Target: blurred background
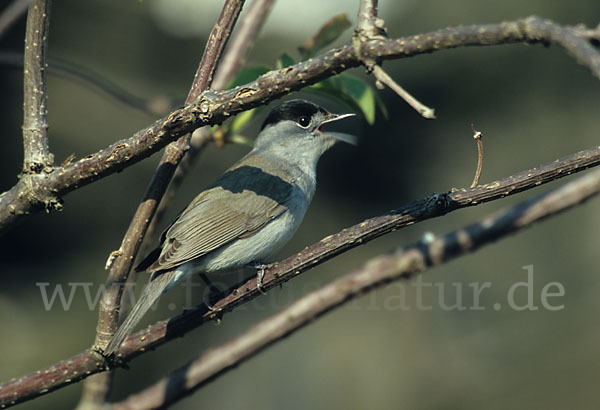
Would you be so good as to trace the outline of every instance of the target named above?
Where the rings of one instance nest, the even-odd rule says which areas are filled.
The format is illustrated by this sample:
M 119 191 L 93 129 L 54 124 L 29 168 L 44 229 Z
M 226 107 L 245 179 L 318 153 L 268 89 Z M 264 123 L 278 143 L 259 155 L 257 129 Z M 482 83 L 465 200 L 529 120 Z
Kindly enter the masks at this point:
M 600 366 L 598 253 L 599 203 L 597 199 L 464 258 L 427 272 L 420 279 L 392 284 L 339 308 L 206 386 L 172 408 L 351 409 L 375 408 L 448 409 L 597 408 L 597 376 Z M 557 46 L 521 45 L 463 48 L 384 63 L 384 68 L 419 100 L 436 109 L 437 121 L 424 120 L 390 90 L 378 91 L 390 112 L 387 119 L 379 111 L 374 127 L 359 118 L 345 128 L 361 137 L 360 147 L 336 146 L 320 160 L 318 192 L 300 230 L 280 254 L 280 259 L 341 229 L 427 195 L 469 185 L 476 166 L 476 148 L 472 138 L 471 124 L 484 133 L 485 161 L 481 183 L 489 182 L 598 144 L 600 82 Z M 85 288 L 93 299 L 108 275 L 103 267 L 108 254 L 117 248 L 159 159 L 160 154 L 66 196 L 63 212 L 35 215 L 0 238 L 0 269 L 4 280 L 0 290 L 0 381 L 4 381 L 48 366 L 88 348 L 94 339 L 98 308 L 86 302 Z M 184 0 L 88 1 L 62 0 L 53 3 L 48 56 L 90 69 L 138 97 L 184 100 L 210 29 L 223 3 Z M 418 240 L 426 232 L 445 233 L 566 182 L 573 177 L 519 195 L 451 214 L 382 237 L 326 263 L 232 313 L 217 326 L 209 324 L 130 363 L 130 370 L 117 370 L 113 400 L 121 399 L 154 381 L 209 348 L 225 342 L 304 295 L 379 254 Z M 79 159 L 139 130 L 158 118 L 128 107 L 73 80 L 50 74 L 48 78 L 50 143 L 58 165 L 72 153 Z M 584 24 L 594 28 L 600 21 L 600 2 L 548 0 L 488 2 L 461 0 L 402 1 L 380 0 L 380 13 L 392 37 L 421 33 L 453 25 L 500 22 L 535 14 L 563 24 Z M 272 65 L 283 51 L 297 58 L 296 48 L 333 15 L 345 11 L 354 23 L 359 1 L 278 1 L 247 62 Z M 16 181 L 22 165 L 22 69 L 0 66 L 0 119 L 4 136 L 0 165 L 0 190 L 8 190 Z M 249 150 L 244 146 L 231 144 L 220 149 L 211 144 L 187 178 L 160 229 L 203 188 Z M 144 326 L 179 312 L 188 303 L 199 303 L 202 288 L 195 288 L 192 302 L 183 287 L 162 300 L 157 310 L 144 319 Z M 20 406 L 24 409 L 65 409 L 77 405 L 81 383 Z M 0 41 L 0 51 L 23 53 L 24 17 Z M 348 109 L 338 103 L 298 92 L 290 97 L 311 99 L 338 113 Z M 249 270 L 214 279 L 228 285 L 254 274 Z M 515 304 L 539 309 L 515 310 L 508 305 L 511 288 Z M 565 292 L 542 304 L 542 292 Z M 476 306 L 473 293 L 474 286 L 485 287 Z M 62 288 L 68 307 L 51 294 Z M 349 73 L 373 83 L 360 68 Z M 247 133 L 254 136 L 262 118 Z M 351 39 L 350 29 L 339 42 Z M 529 280 L 529 289 L 516 284 Z

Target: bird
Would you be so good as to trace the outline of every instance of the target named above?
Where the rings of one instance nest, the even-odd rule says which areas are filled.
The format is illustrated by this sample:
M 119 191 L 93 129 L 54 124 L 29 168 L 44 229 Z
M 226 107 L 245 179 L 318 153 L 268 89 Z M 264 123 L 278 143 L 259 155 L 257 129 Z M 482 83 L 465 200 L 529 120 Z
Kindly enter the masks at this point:
M 225 272 L 248 266 L 259 267 L 257 287 L 261 290 L 264 261 L 275 253 L 289 241 L 299 226 L 316 191 L 316 168 L 320 157 L 339 140 L 356 145 L 356 137 L 349 134 L 324 131 L 322 126 L 356 115 L 352 113 L 334 115 L 322 107 L 306 100 L 295 99 L 284 102 L 272 109 L 265 119 L 251 151 L 226 171 L 219 179 L 195 197 L 192 201 L 161 234 L 159 246 L 147 255 L 135 269 L 150 273 L 149 280 L 131 311 L 117 330 L 102 353 L 108 357 L 116 354 L 120 346 L 151 306 L 165 293 L 190 275 Z

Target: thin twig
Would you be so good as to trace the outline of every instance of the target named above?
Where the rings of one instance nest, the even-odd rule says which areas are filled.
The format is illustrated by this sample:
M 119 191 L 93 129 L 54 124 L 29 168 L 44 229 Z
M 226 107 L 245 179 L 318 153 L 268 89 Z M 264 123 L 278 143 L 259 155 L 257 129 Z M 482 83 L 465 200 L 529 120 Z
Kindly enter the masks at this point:
M 470 189 L 455 190 L 449 193 L 437 194 L 411 203 L 383 215 L 368 219 L 333 235 L 329 236 L 267 269 L 266 268 L 263 289 L 271 289 L 328 260 L 335 256 L 383 235 L 422 221 L 444 215 L 452 211 L 494 200 L 542 185 L 546 183 L 600 164 L 600 146 L 518 173 L 495 182 Z M 129 337 L 120 347 L 119 359 L 126 362 L 158 346 L 224 314 L 252 300 L 260 294 L 256 287 L 256 279 L 252 278 L 232 288 L 213 307 L 219 312 L 209 311 L 203 304 L 167 320 L 162 321 Z M 49 367 L 0 385 L 0 406 L 8 406 L 26 401 L 51 391 L 64 387 L 94 374 L 107 370 L 106 363 L 100 354 L 92 350 L 87 350 L 79 354 Z
M 436 119 L 434 109 L 433 109 L 424 105 L 405 90 L 398 84 L 385 72 L 381 66 L 377 65 L 372 67 L 372 72 L 378 81 L 386 85 L 399 95 L 402 98 L 414 109 L 426 119 Z
M 48 73 L 79 82 L 82 85 L 96 92 L 102 93 L 118 102 L 152 116 L 164 115 L 178 106 L 169 98 L 165 96 L 161 96 L 149 99 L 145 99 L 132 94 L 93 70 L 68 62 L 53 58 L 49 58 L 47 69 Z M 22 69 L 23 67 L 23 58 L 22 54 L 11 52 L 0 52 L 0 65 L 4 65 Z
M 246 0 L 227 0 L 217 23 L 214 27 L 208 39 L 200 66 L 194 77 L 193 83 L 187 98 L 186 99 L 186 105 L 195 100 L 203 91 L 211 86 L 215 69 L 222 53 L 226 46 L 244 4 Z
M 46 204 L 55 202 L 67 193 L 121 170 L 153 154 L 170 142 L 202 126 L 220 123 L 232 115 L 269 102 L 345 70 L 362 64 L 364 56 L 382 60 L 403 58 L 463 46 L 483 46 L 517 43 L 556 43 L 563 47 L 600 79 L 600 54 L 587 40 L 577 36 L 577 30 L 572 27 L 560 26 L 550 21 L 534 17 L 515 21 L 488 25 L 460 26 L 397 39 L 381 39 L 369 41 L 361 45 L 360 54 L 357 54 L 352 42 L 301 63 L 265 74 L 255 81 L 230 90 L 218 91 L 205 91 L 196 103 L 178 109 L 127 139 L 115 142 L 109 147 L 75 162 L 48 175 L 23 178 L 9 190 L 0 195 L 0 232 L 5 231 L 18 221 L 45 208 Z
M 256 39 L 268 16 L 273 5 L 274 0 L 254 0 L 248 7 L 241 21 L 237 24 L 236 29 L 232 36 L 226 51 L 223 56 L 222 61 L 215 75 L 212 87 L 217 90 L 224 89 L 235 74 L 245 63 L 246 58 L 249 52 L 253 47 Z
M 470 188 L 476 187 L 479 183 L 480 178 L 482 173 L 484 154 L 483 150 L 482 135 L 481 131 L 476 131 L 472 124 L 473 136 L 476 143 L 478 154 L 478 158 L 476 171 L 472 182 Z
M 53 157 L 50 153 L 47 132 L 48 127 L 47 116 L 46 67 L 46 54 L 48 39 L 50 0 L 38 0 L 29 6 L 26 29 L 24 63 L 24 110 L 23 131 L 24 153 L 23 173 L 39 173 L 50 168 L 53 163 Z
M 539 221 L 569 209 L 600 193 L 600 170 L 596 170 L 539 197 L 529 200 L 461 229 L 436 238 L 427 244 L 419 243 L 398 250 L 391 254 L 378 256 L 366 262 L 359 268 L 339 278 L 301 298 L 280 312 L 264 320 L 234 339 L 204 353 L 197 358 L 141 392 L 113 405 L 111 409 L 153 409 L 172 404 L 254 356 L 272 344 L 279 341 L 307 325 L 319 317 L 365 293 L 402 279 L 408 279 L 432 266 L 436 266 L 485 246 L 530 226 Z

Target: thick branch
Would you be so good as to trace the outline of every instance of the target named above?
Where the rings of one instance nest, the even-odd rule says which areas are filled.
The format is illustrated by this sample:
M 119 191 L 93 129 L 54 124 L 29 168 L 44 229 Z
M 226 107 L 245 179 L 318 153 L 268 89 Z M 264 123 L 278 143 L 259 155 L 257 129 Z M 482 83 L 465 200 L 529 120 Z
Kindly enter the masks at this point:
M 24 61 L 24 113 L 23 130 L 24 156 L 23 173 L 39 173 L 47 167 L 51 167 L 54 159 L 50 153 L 47 134 L 48 125 L 47 118 L 46 67 L 46 54 L 48 39 L 50 0 L 38 0 L 29 6 L 26 30 Z
M 326 313 L 365 293 L 395 281 L 408 278 L 431 267 L 472 252 L 479 248 L 530 226 L 534 223 L 575 206 L 600 193 L 600 169 L 595 171 L 548 193 L 522 203 L 472 225 L 437 238 L 426 244 L 420 243 L 398 250 L 391 254 L 379 256 L 368 261 L 361 267 L 301 298 L 282 311 L 264 320 L 231 341 L 204 353 L 195 360 L 167 376 L 145 390 L 113 406 L 113 410 L 162 408 L 192 393 L 199 388 L 256 355 L 267 347 L 300 329 Z
M 505 197 L 600 164 L 600 146 L 519 173 L 501 180 L 474 188 L 457 190 L 443 194 L 435 194 L 382 215 L 364 221 L 333 235 L 329 236 L 267 269 L 262 289 L 270 289 L 335 256 L 385 234 L 424 220 L 440 216 L 452 211 Z M 119 354 L 121 360 L 128 361 L 160 345 L 228 312 L 260 295 L 254 278 L 229 290 L 224 298 L 216 302 L 214 306 L 219 312 L 208 311 L 203 304 L 166 321 L 162 321 L 129 337 L 122 345 Z M 78 381 L 92 374 L 107 370 L 105 360 L 96 351 L 86 351 L 48 368 L 0 385 L 0 406 L 20 403 Z
M 329 236 L 267 269 L 263 281 L 263 289 L 268 290 L 340 254 L 386 234 L 422 221 L 442 216 L 456 210 L 503 198 L 544 184 L 600 164 L 600 146 L 582 151 L 519 173 L 497 181 L 472 188 L 454 189 L 448 193 L 435 193 L 428 197 L 408 204 L 382 215 L 368 219 L 333 235 Z M 136 356 L 135 352 L 158 346 L 168 334 L 167 340 L 186 332 L 206 321 L 211 320 L 259 296 L 254 277 L 229 290 L 224 298 L 213 304 L 214 309 L 220 310 L 219 315 L 214 312 L 207 312 L 204 306 L 196 308 L 165 322 L 160 322 L 144 331 L 132 336 L 124 342 L 120 351 L 125 359 Z M 186 316 L 190 322 L 186 324 Z
M 107 148 L 39 179 L 33 176 L 26 182 L 21 181 L 14 187 L 0 196 L 0 232 L 4 231 L 12 224 L 24 216 L 48 207 L 54 201 L 69 192 L 120 170 L 147 157 L 174 140 L 201 126 L 219 123 L 237 113 L 268 102 L 362 63 L 350 43 L 320 56 L 286 68 L 269 72 L 250 84 L 221 92 L 204 91 L 195 103 L 179 109 L 128 139 L 119 141 Z M 520 42 L 537 43 L 556 43 L 562 45 L 600 79 L 600 55 L 588 41 L 577 36 L 581 31 L 570 27 L 563 27 L 535 16 L 513 22 L 476 26 L 461 26 L 394 40 L 373 40 L 362 44 L 360 56 L 378 59 L 397 59 L 462 46 L 507 44 Z
M 176 110 L 130 138 L 116 142 L 109 147 L 39 179 L 32 176 L 27 182 L 21 181 L 14 187 L 0 196 L 0 232 L 4 231 L 11 225 L 24 216 L 43 209 L 48 197 L 56 199 L 75 189 L 118 171 L 149 156 L 171 142 L 201 126 L 219 123 L 235 114 L 268 102 L 343 71 L 361 64 L 361 58 L 384 59 L 398 59 L 455 47 L 481 45 L 494 45 L 524 42 L 531 43 L 556 43 L 566 48 L 582 64 L 589 68 L 596 77 L 600 78 L 600 55 L 588 41 L 577 36 L 581 29 L 559 26 L 547 20 L 531 17 L 519 21 L 488 25 L 461 26 L 393 40 L 384 39 L 372 40 L 362 44 L 359 57 L 350 43 L 330 51 L 320 56 L 283 69 L 269 72 L 251 83 L 225 91 L 204 91 L 195 103 Z

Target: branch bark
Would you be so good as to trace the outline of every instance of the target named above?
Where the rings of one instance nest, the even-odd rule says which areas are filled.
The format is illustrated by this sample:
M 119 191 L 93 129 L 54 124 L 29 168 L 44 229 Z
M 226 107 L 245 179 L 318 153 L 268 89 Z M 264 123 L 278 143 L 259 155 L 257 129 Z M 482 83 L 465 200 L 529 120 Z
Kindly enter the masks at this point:
M 364 221 L 325 238 L 300 252 L 287 258 L 266 270 L 262 288 L 268 290 L 335 256 L 383 235 L 424 220 L 444 215 L 452 211 L 494 200 L 542 185 L 549 182 L 600 164 L 600 146 L 586 150 L 491 183 L 467 189 L 454 190 L 448 193 L 439 193 L 411 203 L 385 214 Z M 202 305 L 154 325 L 131 336 L 124 342 L 119 351 L 119 357 L 124 363 L 207 322 L 215 319 L 262 294 L 256 288 L 256 281 L 254 277 L 226 292 L 226 296 L 213 305 L 217 312 L 209 311 Z M 44 369 L 0 385 L 0 406 L 8 406 L 32 399 L 38 396 L 66 386 L 108 369 L 103 357 L 96 351 L 89 349 L 77 355 Z
M 378 0 L 361 0 L 360 3 L 357 22 L 357 30 L 359 34 L 368 40 L 381 34 L 377 27 L 377 23 L 376 23 L 378 11 Z
M 351 42 L 317 57 L 283 69 L 269 72 L 249 84 L 220 92 L 208 90 L 201 93 L 195 102 L 178 109 L 127 139 L 116 142 L 107 148 L 65 167 L 57 168 L 51 173 L 40 178 L 36 175 L 21 181 L 10 190 L 0 195 L 0 232 L 4 231 L 17 221 L 34 212 L 44 209 L 52 209 L 54 203 L 61 197 L 74 190 L 120 170 L 147 157 L 173 141 L 201 126 L 220 123 L 235 114 L 268 102 L 351 68 L 361 65 L 364 58 L 385 60 L 403 58 L 463 46 L 484 46 L 518 43 L 532 43 L 557 44 L 563 47 L 600 79 L 600 54 L 581 33 L 583 29 L 559 25 L 535 16 L 511 22 L 487 25 L 460 26 L 397 39 L 377 39 L 362 43 L 359 57 Z
M 23 131 L 24 153 L 23 173 L 38 173 L 52 168 L 53 157 L 50 153 L 47 132 L 48 127 L 47 116 L 46 69 L 46 53 L 48 42 L 49 15 L 51 0 L 37 0 L 29 6 L 26 29 L 24 60 L 24 112 Z
M 260 322 L 238 337 L 214 349 L 205 352 L 196 359 L 139 393 L 131 396 L 125 400 L 112 406 L 116 410 L 134 409 L 138 410 L 164 408 L 185 397 L 268 347 L 312 322 L 319 317 L 365 293 L 401 279 L 408 279 L 432 266 L 439 265 L 455 258 L 472 252 L 497 240 L 528 227 L 535 223 L 581 203 L 600 193 L 600 169 L 545 194 L 527 201 L 461 229 L 436 238 L 427 244 L 419 243 L 398 250 L 388 255 L 382 255 L 368 261 L 361 267 L 303 297 L 282 311 Z

